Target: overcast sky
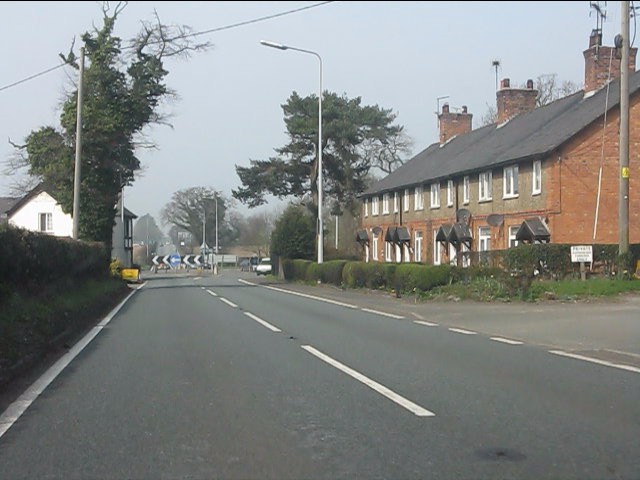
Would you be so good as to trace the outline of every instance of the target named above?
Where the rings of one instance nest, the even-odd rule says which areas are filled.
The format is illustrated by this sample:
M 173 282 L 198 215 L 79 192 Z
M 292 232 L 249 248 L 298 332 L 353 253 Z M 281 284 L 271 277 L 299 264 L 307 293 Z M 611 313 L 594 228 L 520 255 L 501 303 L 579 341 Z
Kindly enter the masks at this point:
M 319 87 L 319 62 L 314 56 L 294 51 L 282 51 L 259 45 L 262 39 L 318 52 L 323 62 L 323 89 L 351 98 L 362 97 L 362 103 L 392 110 L 414 143 L 413 155 L 438 140 L 436 111 L 439 97 L 445 96 L 452 109 L 466 105 L 473 116 L 474 129 L 495 99 L 496 73 L 491 61 L 500 60 L 499 78 L 510 78 L 513 87 L 547 73 L 583 86 L 584 58 L 591 30 L 596 27 L 596 17 L 589 1 L 547 2 L 267 2 L 130 2 L 116 22 L 115 34 L 127 40 L 139 30 L 140 20 L 151 20 L 155 9 L 163 23 L 188 25 L 196 32 L 218 29 L 199 38 L 213 43 L 213 48 L 186 61 L 167 61 L 167 83 L 181 98 L 165 108 L 173 114 L 172 127 L 155 127 L 148 131 L 158 150 L 138 152 L 144 169 L 133 185 L 125 190 L 125 205 L 138 216 L 149 213 L 159 220 L 159 213 L 175 191 L 194 186 L 207 186 L 221 191 L 227 198 L 240 183 L 234 166 L 248 166 L 251 159 L 266 159 L 287 142 L 281 107 L 294 90 L 303 96 L 317 94 Z M 59 105 L 76 72 L 67 67 L 12 86 L 8 86 L 60 64 L 58 54 L 68 51 L 73 38 L 102 23 L 101 1 L 53 2 L 0 2 L 0 137 L 0 159 L 4 161 L 15 152 L 8 142 L 22 143 L 31 131 L 47 125 L 59 127 Z M 603 43 L 610 46 L 620 29 L 620 2 L 607 2 L 607 17 L 603 29 Z M 236 208 L 246 215 L 283 205 L 273 200 L 267 206 L 251 210 L 239 203 Z M 1 175 L 0 196 L 9 196 L 13 178 Z

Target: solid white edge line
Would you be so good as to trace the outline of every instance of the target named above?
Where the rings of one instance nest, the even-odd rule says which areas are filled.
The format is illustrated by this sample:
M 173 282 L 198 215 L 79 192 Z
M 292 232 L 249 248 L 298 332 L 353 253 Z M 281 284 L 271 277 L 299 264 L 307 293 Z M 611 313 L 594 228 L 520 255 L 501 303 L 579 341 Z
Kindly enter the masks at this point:
M 321 352 L 309 345 L 302 345 L 301 348 L 332 366 L 347 374 L 357 380 L 406 409 L 418 416 L 423 417 L 435 416 L 434 413 L 416 404 L 369 378 Z
M 437 325 L 439 324 L 430 322 L 418 320 L 415 320 L 412 322 L 421 325 L 430 327 L 434 327 L 439 326 Z
M 405 317 L 398 315 L 384 312 L 376 310 L 365 308 L 361 308 L 362 311 L 387 317 L 393 318 L 396 319 L 402 319 Z
M 230 301 L 223 297 L 219 297 L 221 301 L 222 301 L 228 305 L 234 308 L 235 308 L 239 307 L 234 303 Z
M 219 296 L 216 294 L 218 293 L 216 293 L 212 291 L 207 289 L 206 291 L 211 295 L 215 297 Z
M 512 345 L 522 345 L 523 343 L 524 342 L 509 339 L 501 337 L 490 337 L 491 340 L 502 343 Z
M 448 330 L 453 332 L 468 335 L 475 335 L 478 333 L 476 332 L 463 329 L 455 328 L 449 328 Z
M 630 371 L 636 373 L 640 373 L 640 368 L 628 365 L 614 363 L 581 355 L 557 350 L 551 350 L 548 352 L 557 355 L 585 361 L 601 365 L 620 369 Z
M 274 332 L 280 332 L 282 331 L 278 328 L 265 321 L 249 312 L 244 312 L 245 315 L 259 323 L 270 330 Z
M 95 326 L 65 354 L 57 361 L 41 376 L 16 400 L 0 415 L 0 439 L 19 418 L 36 399 L 50 384 L 98 334 L 115 316 L 125 304 L 139 289 L 135 289 L 100 322 Z
M 262 285 L 247 281 L 243 279 L 238 279 L 239 282 L 244 283 L 248 285 L 254 286 L 258 286 L 280 292 L 294 295 L 302 297 L 316 300 L 344 307 L 353 309 L 357 309 L 358 306 L 337 301 L 325 298 L 288 290 L 266 285 Z

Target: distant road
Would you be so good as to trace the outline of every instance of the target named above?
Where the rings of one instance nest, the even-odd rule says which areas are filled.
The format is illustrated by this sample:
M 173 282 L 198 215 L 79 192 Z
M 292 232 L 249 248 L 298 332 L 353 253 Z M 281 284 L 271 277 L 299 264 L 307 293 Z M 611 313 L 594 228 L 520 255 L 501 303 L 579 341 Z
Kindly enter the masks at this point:
M 390 309 L 388 302 L 364 302 L 365 296 L 343 292 L 336 296 L 258 281 L 255 274 L 225 271 L 220 275 L 158 276 L 147 282 L 0 438 L 0 479 L 296 479 L 309 478 L 464 479 L 639 479 L 640 471 L 640 369 L 618 367 L 555 353 L 538 343 L 486 333 L 492 321 L 482 313 L 466 325 L 458 324 L 460 306 L 442 304 L 413 311 L 408 304 Z

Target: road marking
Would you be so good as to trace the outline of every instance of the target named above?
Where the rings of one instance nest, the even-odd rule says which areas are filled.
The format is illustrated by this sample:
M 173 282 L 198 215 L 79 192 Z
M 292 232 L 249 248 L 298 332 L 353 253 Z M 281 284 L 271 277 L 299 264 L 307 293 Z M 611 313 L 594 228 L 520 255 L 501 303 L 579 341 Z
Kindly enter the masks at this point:
M 397 315 L 380 311 L 366 308 L 361 308 L 362 311 L 375 314 L 384 316 L 396 319 L 402 319 L 405 317 Z
M 37 398 L 50 384 L 74 359 L 103 329 L 115 316 L 124 305 L 138 289 L 134 290 L 119 304 L 98 324 L 94 327 L 64 355 L 57 361 L 37 380 L 16 400 L 0 415 L 0 438 L 4 435 Z
M 223 297 L 219 297 L 221 298 L 219 299 L 228 305 L 234 308 L 237 308 L 238 306 L 232 302 Z
M 206 290 L 209 294 L 215 297 L 219 296 L 217 294 L 217 293 L 214 292 L 210 290 Z
M 603 350 L 614 353 L 627 356 L 631 356 L 636 358 L 640 358 L 640 354 L 637 354 L 629 352 L 619 350 L 609 349 L 603 349 Z
M 500 337 L 490 337 L 491 340 L 511 345 L 522 345 L 523 343 L 524 342 L 509 339 Z
M 249 312 L 244 312 L 245 315 L 252 319 L 261 324 L 270 330 L 274 332 L 281 332 L 281 330 L 280 329 L 265 321 Z
M 414 323 L 430 327 L 434 327 L 438 326 L 438 324 L 430 322 L 417 320 L 414 320 Z
M 411 412 L 420 417 L 435 416 L 434 413 L 416 404 L 369 378 L 319 351 L 313 347 L 308 345 L 303 345 L 300 347 L 313 355 L 357 380 Z
M 199 287 L 203 290 L 207 289 L 204 287 L 203 287 Z
M 618 364 L 598 359 L 556 350 L 551 350 L 548 352 L 557 355 L 585 361 L 597 364 L 611 367 L 625 370 L 637 373 L 640 373 L 640 368 L 622 364 Z
M 478 333 L 476 332 L 463 329 L 455 328 L 449 328 L 448 330 L 453 332 L 468 335 L 475 335 Z
M 249 285 L 254 286 L 259 286 L 268 289 L 280 292 L 298 296 L 306 298 L 312 299 L 345 307 L 357 310 L 358 306 L 337 301 L 325 298 L 302 293 L 270 286 L 257 284 L 252 282 L 247 281 L 243 279 L 239 279 L 239 282 Z

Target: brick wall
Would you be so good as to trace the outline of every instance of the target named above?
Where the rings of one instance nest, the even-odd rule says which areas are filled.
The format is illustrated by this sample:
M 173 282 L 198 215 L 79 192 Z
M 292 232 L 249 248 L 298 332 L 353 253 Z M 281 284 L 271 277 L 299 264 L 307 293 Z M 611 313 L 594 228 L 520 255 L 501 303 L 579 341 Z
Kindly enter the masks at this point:
M 618 226 L 620 169 L 619 164 L 619 111 L 612 111 L 608 113 L 606 129 L 604 131 L 604 150 L 602 121 L 595 123 L 567 145 L 561 153 L 561 160 L 558 164 L 553 175 L 554 195 L 556 201 L 549 204 L 551 211 L 559 202 L 561 206 L 559 213 L 551 215 L 552 243 L 600 243 L 615 244 L 619 242 Z M 630 134 L 629 163 L 630 167 L 629 204 L 629 243 L 640 243 L 640 142 L 640 97 L 637 95 L 630 103 Z M 599 167 L 602 162 L 602 174 L 598 220 L 595 240 L 593 236 L 598 196 L 598 183 Z

